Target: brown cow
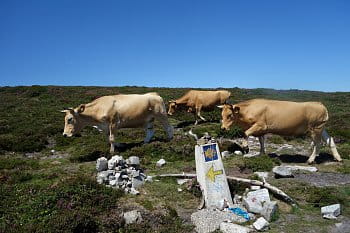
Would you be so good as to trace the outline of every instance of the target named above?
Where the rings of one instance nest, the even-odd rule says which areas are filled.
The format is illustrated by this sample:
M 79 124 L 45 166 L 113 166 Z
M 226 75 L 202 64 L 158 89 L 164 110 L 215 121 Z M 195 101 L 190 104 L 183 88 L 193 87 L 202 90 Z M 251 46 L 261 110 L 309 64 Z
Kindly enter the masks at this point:
M 225 90 L 213 91 L 206 91 L 190 90 L 183 96 L 176 100 L 169 101 L 169 107 L 168 114 L 173 115 L 176 109 L 181 108 L 186 108 L 188 112 L 193 112 L 195 115 L 195 126 L 198 122 L 198 118 L 204 121 L 206 121 L 204 117 L 201 116 L 201 110 L 210 111 L 214 110 L 215 106 L 221 104 L 225 103 L 227 101 L 231 94 L 230 92 Z
M 94 126 L 106 132 L 107 136 L 109 136 L 109 141 L 111 145 L 110 152 L 114 153 L 115 132 L 117 129 L 124 128 L 135 128 L 144 127 L 146 131 L 145 143 L 149 142 L 153 136 L 154 132 L 153 127 L 154 119 L 158 120 L 162 123 L 163 127 L 167 133 L 170 140 L 173 136 L 173 127 L 169 125 L 165 106 L 162 98 L 156 93 L 149 93 L 145 94 L 133 94 L 127 95 L 123 94 L 101 97 L 87 104 L 83 104 L 73 110 L 72 108 L 61 111 L 66 113 L 65 120 L 65 126 L 63 136 L 70 137 L 79 132 L 86 126 Z
M 282 101 L 262 99 L 253 99 L 233 105 L 226 104 L 218 107 L 222 108 L 222 128 L 227 130 L 234 124 L 240 126 L 245 132 L 246 137 L 251 136 L 259 137 L 260 147 L 261 145 L 260 152 L 261 154 L 265 153 L 264 144 L 264 135 L 268 133 L 289 136 L 295 136 L 310 133 L 313 141 L 313 151 L 307 162 L 309 163 L 313 163 L 315 158 L 319 153 L 320 144 L 322 139 L 330 146 L 334 158 L 338 161 L 342 160 L 337 151 L 333 138 L 328 135 L 325 129 L 325 125 L 328 120 L 328 113 L 326 108 L 322 103 L 316 102 L 298 102 Z M 246 139 L 245 146 L 248 146 Z

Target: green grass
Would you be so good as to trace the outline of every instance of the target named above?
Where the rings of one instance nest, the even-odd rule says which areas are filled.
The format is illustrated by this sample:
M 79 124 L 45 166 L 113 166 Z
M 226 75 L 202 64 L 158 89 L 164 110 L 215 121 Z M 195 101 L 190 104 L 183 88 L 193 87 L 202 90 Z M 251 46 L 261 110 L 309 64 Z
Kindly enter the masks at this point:
M 189 191 L 184 185 L 182 193 L 177 191 L 176 179 L 161 179 L 144 185 L 139 196 L 126 195 L 116 190 L 95 183 L 95 160 L 101 156 L 109 157 L 109 144 L 105 136 L 92 128 L 87 128 L 82 131 L 82 137 L 64 138 L 62 134 L 64 123 L 64 114 L 59 111 L 66 107 L 75 107 L 82 103 L 87 103 L 100 96 L 121 93 L 133 93 L 158 92 L 166 102 L 179 97 L 190 89 L 182 88 L 112 87 L 78 87 L 33 86 L 29 87 L 0 87 L 0 232 L 190 232 L 194 227 L 184 222 L 180 216 L 196 211 L 199 201 L 200 192 L 195 182 Z M 168 119 L 173 126 L 186 125 L 183 129 L 176 131 L 173 141 L 166 141 L 166 135 L 157 122 L 155 138 L 150 144 L 143 144 L 144 129 L 120 129 L 115 139 L 128 145 L 127 149 L 116 152 L 126 158 L 133 155 L 140 157 L 142 167 L 147 175 L 170 173 L 192 172 L 195 168 L 194 155 L 194 139 L 184 134 L 191 129 L 200 136 L 206 132 L 215 137 L 235 138 L 242 136 L 242 132 L 237 126 L 228 131 L 221 131 L 220 126 L 220 109 L 213 112 L 203 112 L 204 117 L 209 121 L 195 127 L 188 122 L 194 122 L 193 113 L 177 113 Z M 340 142 L 337 146 L 344 160 L 343 165 L 319 165 L 323 170 L 350 174 L 349 160 L 350 156 L 350 93 L 329 93 L 293 90 L 283 91 L 267 89 L 250 89 L 228 88 L 233 94 L 231 101 L 236 102 L 253 98 L 265 98 L 300 101 L 321 101 L 328 107 L 330 118 L 326 129 Z M 344 215 L 349 215 L 350 191 L 348 186 L 335 188 L 312 188 L 303 184 L 295 184 L 278 181 L 275 185 L 296 199 L 301 205 L 300 212 L 294 213 L 298 218 L 283 230 L 286 232 L 309 227 L 313 224 L 304 219 L 308 216 L 319 216 L 319 206 L 336 201 L 344 205 Z M 224 161 L 226 170 L 230 169 L 248 172 L 247 176 L 251 176 L 253 171 L 266 171 L 279 164 L 278 160 L 265 156 L 246 158 L 234 156 Z M 131 209 L 140 209 L 144 217 L 144 223 L 125 226 L 120 214 Z M 273 136 L 267 140 L 275 144 L 288 143 L 304 143 L 304 138 L 295 138 Z M 279 212 L 276 221 L 272 223 L 271 232 L 280 232 L 278 223 L 286 218 L 285 213 Z M 231 191 L 241 195 L 248 186 L 230 182 Z M 157 168 L 155 164 L 162 157 L 168 162 L 163 168 Z M 221 145 L 221 150 L 237 150 L 231 143 Z M 314 217 L 312 221 L 316 222 L 326 230 L 327 222 Z M 64 157 L 57 159 L 51 157 L 51 148 Z M 27 158 L 29 152 L 37 152 L 33 158 Z

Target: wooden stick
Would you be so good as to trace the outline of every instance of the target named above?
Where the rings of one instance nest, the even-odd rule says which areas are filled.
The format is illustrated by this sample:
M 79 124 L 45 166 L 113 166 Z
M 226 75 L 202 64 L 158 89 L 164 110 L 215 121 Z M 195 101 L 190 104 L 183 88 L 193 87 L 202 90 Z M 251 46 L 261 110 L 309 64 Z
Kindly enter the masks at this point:
M 237 182 L 248 183 L 252 185 L 256 185 L 261 186 L 268 189 L 269 190 L 273 193 L 280 197 L 286 202 L 292 205 L 292 206 L 296 206 L 298 205 L 296 201 L 290 197 L 285 193 L 281 190 L 276 187 L 271 185 L 268 183 L 256 180 L 252 180 L 244 178 L 235 177 L 231 176 L 227 176 L 227 180 L 232 180 Z M 183 173 L 181 174 L 165 174 L 157 175 L 153 176 L 153 178 L 160 177 L 169 177 L 188 178 L 196 178 L 196 174 L 187 173 Z

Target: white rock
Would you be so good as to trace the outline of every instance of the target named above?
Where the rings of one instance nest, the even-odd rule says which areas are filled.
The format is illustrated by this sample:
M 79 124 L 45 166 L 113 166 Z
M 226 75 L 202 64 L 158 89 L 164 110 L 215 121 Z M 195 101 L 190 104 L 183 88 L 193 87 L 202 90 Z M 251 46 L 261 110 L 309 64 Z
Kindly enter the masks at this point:
M 143 185 L 144 184 L 144 180 L 143 180 L 139 178 L 134 178 L 136 177 L 132 178 L 131 183 L 132 183 L 132 187 L 136 189 Z
M 269 226 L 269 222 L 266 221 L 264 217 L 261 217 L 257 219 L 253 224 L 254 228 L 259 231 L 263 231 L 264 230 Z
M 223 158 L 227 158 L 231 156 L 231 153 L 228 151 L 225 151 L 221 152 L 222 159 Z
M 261 187 L 257 185 L 253 185 L 249 188 L 252 190 L 259 190 L 260 188 Z
M 96 166 L 96 170 L 99 172 L 106 170 L 107 170 L 108 166 L 107 165 L 107 159 L 104 157 L 100 157 L 102 158 L 97 159 Z
M 248 153 L 243 155 L 244 158 L 249 158 L 256 157 L 260 156 L 260 153 L 258 152 L 256 153 Z
M 182 185 L 190 181 L 192 179 L 177 179 L 177 183 L 178 185 Z
M 140 192 L 134 188 L 133 187 L 129 189 L 131 190 L 129 192 L 131 193 L 129 194 L 136 195 L 140 194 Z
M 128 160 L 129 160 L 129 163 L 127 164 L 134 165 L 139 165 L 140 164 L 140 160 L 139 157 L 135 156 L 130 156 Z
M 251 229 L 243 226 L 241 226 L 237 224 L 232 223 L 222 222 L 220 225 L 220 230 L 224 233 L 248 233 L 252 231 Z
M 324 217 L 322 218 L 329 219 L 337 219 L 337 217 L 331 214 L 326 214 L 322 216 Z
M 117 186 L 116 185 L 118 181 L 116 180 L 109 180 L 109 185 L 113 186 Z
M 248 212 L 257 213 L 259 214 L 262 213 L 263 209 L 263 203 L 268 202 L 270 202 L 270 199 L 268 191 L 265 187 L 264 189 L 260 189 L 255 191 L 248 192 L 246 196 L 246 197 L 243 198 L 243 205 L 247 208 Z
M 117 163 L 118 163 L 119 156 L 117 155 L 115 156 L 111 156 L 113 157 L 109 160 L 108 161 L 108 169 L 113 169 L 115 168 Z
M 178 192 L 182 192 L 183 190 L 180 188 L 177 189 Z
M 131 173 L 132 178 L 133 177 L 137 177 L 140 176 L 140 171 L 138 170 L 132 170 Z
M 242 196 L 235 194 L 234 198 L 233 199 L 234 204 L 241 204 L 242 202 Z
M 262 212 L 263 207 L 261 202 L 254 200 L 253 200 L 249 198 L 243 197 L 243 204 L 247 209 L 250 212 L 254 213 L 258 213 L 258 214 Z
M 319 170 L 315 167 L 309 166 L 304 166 L 290 165 L 286 165 L 283 167 L 286 167 L 292 170 L 292 171 L 296 171 L 298 170 L 312 172 L 316 172 Z
M 276 211 L 277 211 L 278 207 L 277 202 L 275 201 L 268 201 L 263 203 L 263 208 L 261 213 L 260 213 L 267 221 L 271 221 L 272 218 Z
M 327 216 L 329 218 L 332 216 L 336 217 L 340 215 L 341 211 L 341 207 L 340 204 L 334 204 L 332 205 L 321 207 L 321 213 L 323 216 L 323 217 Z
M 153 177 L 151 176 L 146 176 L 148 177 L 144 180 L 147 182 L 153 182 Z
M 142 221 L 143 220 L 140 212 L 136 210 L 132 210 L 134 211 L 125 212 L 123 215 L 126 225 L 127 224 L 137 223 L 141 223 Z
M 251 191 L 247 193 L 247 197 L 252 199 L 255 198 L 257 200 L 261 202 L 270 201 L 270 199 L 268 189 L 264 188 L 262 189 L 260 189 L 255 191 Z
M 157 167 L 161 167 L 166 164 L 166 161 L 164 159 L 160 159 L 156 164 Z
M 285 166 L 277 166 L 272 169 L 274 170 L 272 170 L 275 175 L 276 178 L 282 177 L 283 178 L 293 177 L 292 170 L 289 168 Z
M 269 174 L 268 172 L 254 172 L 254 174 L 256 174 L 259 178 L 263 179 L 263 180 L 268 178 Z
M 108 181 L 109 172 L 107 171 L 102 171 L 98 173 L 97 174 L 97 182 L 100 184 L 104 183 Z
M 238 151 L 234 151 L 234 154 L 237 155 L 243 155 L 242 151 L 236 150 Z
M 49 151 L 53 154 L 55 153 L 55 150 L 51 149 L 53 150 Z

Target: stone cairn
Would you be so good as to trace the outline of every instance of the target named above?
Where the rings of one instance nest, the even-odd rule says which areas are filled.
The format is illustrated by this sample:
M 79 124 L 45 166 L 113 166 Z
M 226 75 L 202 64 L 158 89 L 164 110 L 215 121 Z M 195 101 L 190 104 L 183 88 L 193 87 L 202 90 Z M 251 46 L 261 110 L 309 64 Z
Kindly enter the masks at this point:
M 152 181 L 152 177 L 149 176 L 147 177 L 140 168 L 140 159 L 136 156 L 132 156 L 125 160 L 124 160 L 122 156 L 116 155 L 108 160 L 104 157 L 97 159 L 96 165 L 97 175 L 96 179 L 99 184 L 104 184 L 109 187 L 120 189 L 124 190 L 126 193 L 130 193 L 135 195 L 139 194 L 138 188 L 143 185 L 147 181 Z

